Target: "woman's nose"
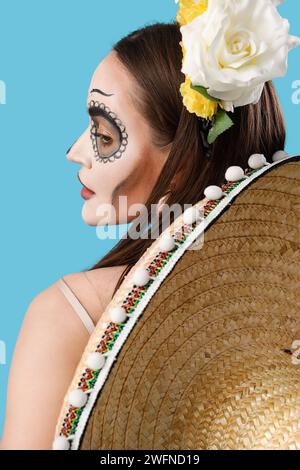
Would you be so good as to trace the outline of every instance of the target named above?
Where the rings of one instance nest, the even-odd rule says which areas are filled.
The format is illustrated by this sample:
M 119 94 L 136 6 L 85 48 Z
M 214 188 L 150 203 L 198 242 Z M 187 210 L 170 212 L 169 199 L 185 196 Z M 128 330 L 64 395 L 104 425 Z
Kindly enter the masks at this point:
M 75 163 L 79 163 L 88 168 L 92 168 L 91 147 L 87 132 L 84 132 L 74 143 L 68 150 L 66 154 L 67 159 Z

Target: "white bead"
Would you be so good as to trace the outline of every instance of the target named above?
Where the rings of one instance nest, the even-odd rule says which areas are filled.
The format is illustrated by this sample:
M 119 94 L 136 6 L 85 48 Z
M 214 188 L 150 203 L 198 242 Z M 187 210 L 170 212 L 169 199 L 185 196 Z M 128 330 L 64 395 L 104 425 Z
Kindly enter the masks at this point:
M 126 318 L 127 320 L 127 315 L 125 309 L 121 306 L 117 306 L 112 309 L 110 313 L 111 322 L 119 324 L 125 322 Z
M 134 284 L 140 287 L 144 286 L 145 285 L 149 282 L 150 278 L 149 274 L 147 270 L 143 268 L 138 268 L 134 274 L 133 279 Z
M 92 370 L 97 370 L 101 369 L 104 365 L 106 360 L 104 355 L 98 352 L 93 352 L 92 354 L 91 352 L 87 358 L 85 363 L 88 368 Z
M 281 150 L 276 152 L 275 152 L 273 156 L 272 157 L 272 161 L 275 162 L 276 162 L 288 157 L 289 156 L 285 151 Z
M 214 185 L 211 185 L 206 188 L 204 192 L 205 197 L 209 199 L 210 200 L 218 200 L 222 198 L 223 194 L 222 188 L 219 187 Z
M 300 348 L 300 340 L 294 340 L 291 347 L 292 349 L 296 349 Z
M 79 408 L 84 406 L 86 404 L 88 397 L 82 390 L 78 389 L 77 389 L 70 392 L 69 397 L 69 402 L 72 406 L 77 407 Z
M 193 206 L 186 209 L 183 215 L 183 222 L 188 225 L 191 225 L 202 218 L 202 211 L 200 211 L 199 207 L 195 206 Z
M 160 240 L 159 245 L 161 251 L 170 251 L 174 248 L 176 244 L 174 239 L 171 235 L 167 234 L 166 234 L 162 236 Z
M 52 448 L 54 450 L 69 450 L 70 446 L 70 442 L 68 440 L 65 436 L 59 436 L 53 441 Z
M 254 169 L 259 169 L 266 165 L 267 163 L 266 157 L 262 154 L 254 154 L 252 155 L 251 155 L 248 161 L 248 164 L 249 168 Z
M 292 358 L 291 356 L 291 361 L 293 365 L 298 365 L 300 364 L 299 353 L 297 354 L 293 353 Z
M 244 178 L 245 176 L 244 170 L 241 167 L 237 166 L 232 166 L 228 168 L 225 174 L 225 179 L 229 182 L 235 182 L 240 180 Z

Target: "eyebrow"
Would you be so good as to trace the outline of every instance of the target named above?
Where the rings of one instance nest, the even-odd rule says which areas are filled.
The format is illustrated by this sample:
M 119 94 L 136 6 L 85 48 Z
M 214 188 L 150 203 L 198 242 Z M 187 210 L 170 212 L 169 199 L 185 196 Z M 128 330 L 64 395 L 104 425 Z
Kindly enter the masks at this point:
M 94 93 L 93 92 L 101 94 L 101 95 L 109 97 L 114 95 L 112 94 L 108 94 L 101 90 L 96 88 L 97 89 L 92 89 L 90 93 Z

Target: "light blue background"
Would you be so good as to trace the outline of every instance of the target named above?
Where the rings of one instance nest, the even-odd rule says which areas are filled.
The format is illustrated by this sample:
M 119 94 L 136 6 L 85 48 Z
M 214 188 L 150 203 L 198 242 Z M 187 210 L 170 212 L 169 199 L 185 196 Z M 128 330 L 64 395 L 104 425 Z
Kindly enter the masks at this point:
M 33 297 L 64 274 L 89 267 L 114 245 L 115 241 L 100 241 L 96 236 L 95 229 L 85 226 L 81 218 L 82 200 L 80 196 L 80 186 L 76 177 L 79 166 L 72 164 L 66 160 L 65 153 L 88 123 L 84 104 L 92 72 L 99 62 L 109 51 L 113 43 L 132 30 L 155 21 L 174 21 L 177 9 L 174 0 L 120 0 L 109 2 L 98 0 L 42 0 L 4 0 L 0 1 L 0 79 L 6 83 L 6 104 L 0 106 L 1 204 L 1 301 L 0 339 L 6 343 L 6 365 L 0 365 L 0 435 L 3 427 L 8 372 L 16 339 L 27 307 Z M 283 79 L 275 81 L 280 97 L 288 128 L 287 151 L 292 154 L 300 153 L 299 132 L 300 105 L 292 104 L 292 82 L 300 79 L 300 48 L 289 53 L 289 74 Z M 288 0 L 280 8 L 280 13 L 291 21 L 291 33 L 300 35 L 300 0 Z

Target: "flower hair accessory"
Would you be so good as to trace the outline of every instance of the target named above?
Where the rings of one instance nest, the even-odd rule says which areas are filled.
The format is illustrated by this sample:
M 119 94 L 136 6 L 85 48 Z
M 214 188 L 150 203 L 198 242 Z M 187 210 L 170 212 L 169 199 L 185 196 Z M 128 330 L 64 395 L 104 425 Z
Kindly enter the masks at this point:
M 182 71 L 186 77 L 180 88 L 184 104 L 188 111 L 197 115 L 210 124 L 207 139 L 208 144 L 212 144 L 216 138 L 234 124 L 228 113 L 238 107 L 257 103 L 261 96 L 265 82 L 285 75 L 287 71 L 287 59 L 289 50 L 300 45 L 300 38 L 289 34 L 289 22 L 280 16 L 277 7 L 284 0 L 179 0 L 179 7 L 176 20 L 179 24 L 182 37 L 181 45 L 183 53 Z

